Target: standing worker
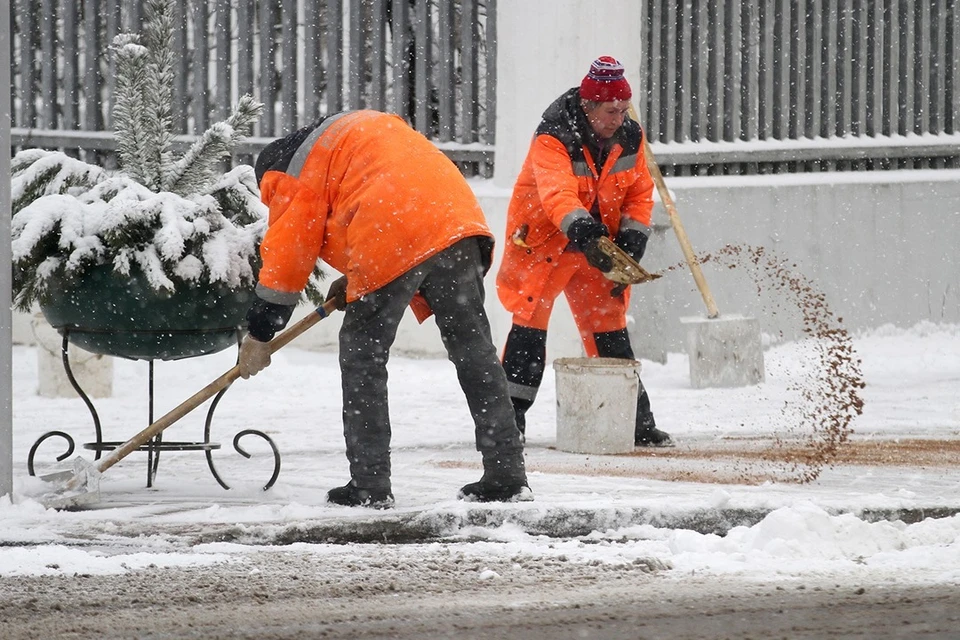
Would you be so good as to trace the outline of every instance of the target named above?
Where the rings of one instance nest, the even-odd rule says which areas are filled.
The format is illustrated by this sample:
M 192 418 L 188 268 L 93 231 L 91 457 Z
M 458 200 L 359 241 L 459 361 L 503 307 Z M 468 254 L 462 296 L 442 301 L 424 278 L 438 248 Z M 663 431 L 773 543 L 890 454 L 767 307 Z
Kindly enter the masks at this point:
M 509 398 L 506 376 L 499 360 L 484 307 L 483 277 L 490 265 L 494 242 L 477 200 L 457 168 L 436 147 L 397 116 L 368 110 L 334 114 L 268 145 L 257 158 L 256 173 L 263 201 L 269 208 L 269 225 L 260 248 L 262 263 L 255 302 L 248 314 L 249 333 L 242 342 L 239 358 L 240 375 L 246 379 L 270 364 L 269 340 L 286 325 L 319 257 L 343 275 L 330 286 L 326 299 L 338 299 L 345 313 L 339 337 L 339 361 L 342 378 L 342 419 L 351 479 L 347 485 L 330 490 L 326 500 L 342 506 L 393 507 L 390 458 L 391 425 L 388 411 L 387 362 L 403 313 L 409 304 L 421 322 L 434 313 L 448 357 L 453 363 L 475 424 L 476 448 L 482 453 L 483 477 L 461 489 L 457 497 L 471 501 L 510 501 L 534 499 L 527 483 L 521 440 Z
M 562 291 L 573 313 L 587 357 L 635 358 L 626 328 L 630 289 L 603 276 L 613 268 L 612 258 L 599 249 L 598 239 L 606 235 L 638 262 L 643 256 L 650 232 L 653 184 L 643 153 L 643 132 L 639 124 L 627 117 L 632 93 L 621 64 L 610 56 L 595 59 L 580 85 L 563 93 L 545 110 L 514 188 L 507 215 L 507 240 L 496 283 L 500 300 L 513 317 L 502 358 L 519 429 L 525 433 L 525 414 L 534 401 L 545 371 L 547 326 L 556 299 Z M 656 428 L 648 394 L 640 382 L 634 438 L 637 446 L 673 446 L 670 435 Z

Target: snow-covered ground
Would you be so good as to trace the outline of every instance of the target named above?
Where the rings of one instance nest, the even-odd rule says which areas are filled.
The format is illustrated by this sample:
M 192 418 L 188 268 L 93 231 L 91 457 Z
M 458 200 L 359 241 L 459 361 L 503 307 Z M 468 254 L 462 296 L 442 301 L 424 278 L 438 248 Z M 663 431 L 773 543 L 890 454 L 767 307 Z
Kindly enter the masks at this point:
M 931 460 L 826 465 L 809 484 L 790 480 L 796 470 L 783 462 L 724 457 L 716 451 L 742 450 L 779 441 L 803 441 L 805 392 L 820 373 L 811 357 L 817 346 L 811 340 L 774 346 L 766 351 L 767 382 L 756 387 L 692 390 L 685 354 L 671 354 L 666 364 L 643 362 L 643 373 L 660 425 L 674 435 L 679 446 L 651 454 L 603 456 L 569 453 L 556 450 L 556 397 L 552 370 L 528 419 L 528 469 L 535 502 L 485 506 L 456 501 L 457 488 L 480 477 L 479 454 L 473 449 L 473 427 L 450 362 L 395 357 L 390 362 L 393 429 L 393 486 L 398 506 L 388 513 L 325 505 L 325 491 L 348 479 L 340 425 L 339 376 L 335 354 L 304 351 L 293 345 L 275 355 L 273 366 L 252 380 L 237 382 L 223 398 L 212 420 L 213 439 L 224 443 L 212 456 L 220 475 L 234 487 L 228 492 L 216 485 L 200 452 L 163 452 L 154 487 L 145 488 L 146 455 L 137 451 L 102 476 L 100 503 L 80 512 L 45 509 L 36 499 L 45 485 L 25 472 L 29 448 L 43 432 L 60 428 L 75 436 L 80 456 L 94 459 L 80 444 L 94 439 L 91 416 L 79 398 L 50 399 L 37 396 L 37 349 L 18 345 L 13 353 L 15 493 L 0 502 L 0 576 L 133 573 L 143 568 L 237 562 L 293 542 L 308 554 L 349 554 L 352 547 L 318 541 L 444 539 L 469 556 L 508 557 L 519 553 L 543 558 L 562 557 L 570 562 L 623 564 L 653 557 L 667 574 L 722 574 L 773 580 L 815 575 L 857 580 L 905 574 L 920 582 L 960 584 L 960 515 L 960 466 Z M 960 441 L 960 327 L 923 324 L 908 330 L 886 327 L 852 339 L 863 377 L 863 413 L 851 421 L 853 443 L 931 441 Z M 112 397 L 94 399 L 107 440 L 125 440 L 147 424 L 147 364 L 117 359 Z M 234 350 L 156 365 L 155 417 L 161 416 L 233 365 Z M 246 428 L 261 429 L 275 440 L 283 460 L 279 479 L 269 491 L 260 490 L 274 469 L 268 447 L 254 436 L 240 442 L 253 456 L 248 461 L 231 449 L 233 435 Z M 205 406 L 164 433 L 168 440 L 201 440 Z M 63 448 L 52 438 L 37 453 L 38 474 L 67 465 L 52 460 Z M 910 513 L 909 522 L 885 520 L 883 514 Z M 947 517 L 921 519 L 924 512 Z

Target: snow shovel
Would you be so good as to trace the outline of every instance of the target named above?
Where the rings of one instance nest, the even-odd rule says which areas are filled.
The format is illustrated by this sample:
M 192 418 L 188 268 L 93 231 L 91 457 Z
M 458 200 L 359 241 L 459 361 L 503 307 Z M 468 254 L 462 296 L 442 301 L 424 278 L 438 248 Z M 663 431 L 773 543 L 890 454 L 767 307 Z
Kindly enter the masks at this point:
M 699 262 L 682 224 L 675 204 L 666 185 L 649 143 L 648 136 L 643 135 L 643 153 L 653 180 L 694 280 L 707 308 L 707 319 L 697 317 L 681 318 L 681 322 L 687 327 L 687 345 L 691 383 L 694 388 L 717 387 L 735 387 L 759 384 L 765 380 L 765 373 L 759 322 L 755 319 L 732 314 L 721 319 L 719 310 L 702 272 Z M 631 118 L 639 122 L 635 109 L 631 103 L 629 110 Z
M 56 490 L 39 499 L 45 506 L 56 509 L 74 508 L 99 501 L 99 483 L 101 474 L 235 381 L 240 375 L 239 365 L 236 365 L 222 375 L 94 464 L 78 457 L 73 460 L 73 469 L 57 472 L 40 477 L 41 480 L 62 485 Z M 331 299 L 277 336 L 269 342 L 271 355 L 285 346 L 337 308 L 337 300 Z

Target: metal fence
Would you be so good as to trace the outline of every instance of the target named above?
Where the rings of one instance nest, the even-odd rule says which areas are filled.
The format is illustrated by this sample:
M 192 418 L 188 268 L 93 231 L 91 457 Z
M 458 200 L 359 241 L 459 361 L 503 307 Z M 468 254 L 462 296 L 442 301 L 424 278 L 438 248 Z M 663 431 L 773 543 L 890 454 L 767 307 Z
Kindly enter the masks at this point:
M 175 134 L 196 135 L 227 115 L 240 96 L 248 92 L 267 105 L 266 112 L 239 152 L 256 153 L 267 141 L 313 121 L 317 116 L 345 109 L 370 108 L 398 113 L 431 139 L 468 174 L 492 174 L 495 115 L 496 0 L 175 0 L 175 76 L 173 117 Z M 14 145 L 56 147 L 100 153 L 113 147 L 112 136 L 94 133 L 110 130 L 114 63 L 108 47 L 118 33 L 139 31 L 144 17 L 143 3 L 123 0 L 12 0 L 10 6 L 13 35 L 10 41 L 12 68 L 11 108 Z
M 637 0 L 643 3 L 640 115 L 658 149 L 658 160 L 668 176 L 960 167 L 960 0 Z M 256 153 L 266 142 L 325 113 L 343 109 L 372 108 L 400 113 L 431 139 L 469 175 L 492 175 L 496 110 L 496 0 L 176 0 L 175 130 L 189 137 L 226 115 L 242 93 L 251 93 L 269 106 L 253 134 L 237 150 L 244 155 Z M 107 49 L 115 34 L 140 30 L 144 3 L 121 0 L 11 0 L 12 139 L 14 145 L 56 147 L 101 155 L 113 148 L 110 115 L 114 64 Z
M 646 0 L 644 10 L 644 63 L 640 113 L 655 142 L 668 143 L 669 173 L 704 174 L 960 167 L 960 49 L 960 0 L 651 0 Z M 752 145 L 730 145 L 738 141 L 755 141 Z

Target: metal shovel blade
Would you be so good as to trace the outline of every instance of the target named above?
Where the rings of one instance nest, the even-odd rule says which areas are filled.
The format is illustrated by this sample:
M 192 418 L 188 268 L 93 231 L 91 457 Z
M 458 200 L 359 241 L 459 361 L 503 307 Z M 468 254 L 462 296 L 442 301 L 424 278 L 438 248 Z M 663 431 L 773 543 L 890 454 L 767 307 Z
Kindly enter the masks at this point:
M 41 476 L 40 480 L 57 485 L 57 488 L 41 496 L 38 501 L 46 507 L 58 510 L 76 508 L 98 502 L 100 498 L 100 477 L 101 473 L 98 468 L 79 456 L 73 459 L 73 469 L 61 471 Z

